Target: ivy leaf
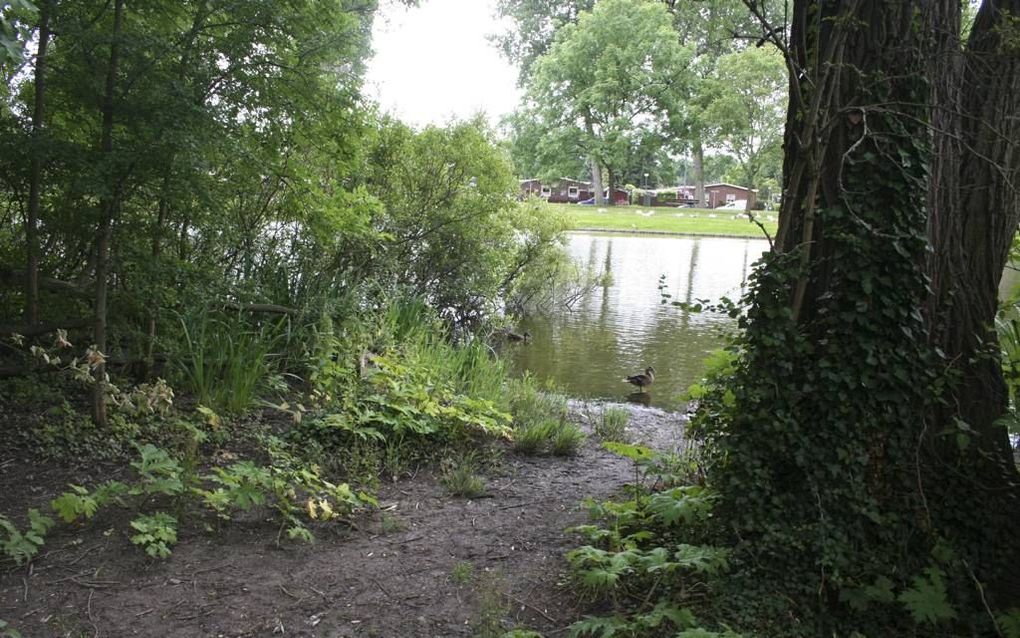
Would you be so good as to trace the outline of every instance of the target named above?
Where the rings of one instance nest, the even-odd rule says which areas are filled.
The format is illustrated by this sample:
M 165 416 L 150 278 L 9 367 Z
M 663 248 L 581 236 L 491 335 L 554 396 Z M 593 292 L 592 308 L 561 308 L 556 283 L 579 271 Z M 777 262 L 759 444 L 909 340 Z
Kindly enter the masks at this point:
M 900 594 L 898 599 L 910 613 L 916 622 L 936 624 L 941 621 L 956 618 L 957 614 L 948 601 L 947 593 L 942 569 L 931 567 L 924 570 L 925 574 L 914 579 L 911 587 Z

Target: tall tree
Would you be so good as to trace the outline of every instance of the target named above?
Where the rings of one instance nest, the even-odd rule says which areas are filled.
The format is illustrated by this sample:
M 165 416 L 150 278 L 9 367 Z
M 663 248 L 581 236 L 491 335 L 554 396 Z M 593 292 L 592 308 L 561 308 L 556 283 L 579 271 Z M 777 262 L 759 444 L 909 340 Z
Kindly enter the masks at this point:
M 575 132 L 580 145 L 589 159 L 597 203 L 605 203 L 601 181 L 603 170 L 608 174 L 611 188 L 615 177 L 624 167 L 628 151 L 642 138 L 663 140 L 662 125 L 673 119 L 686 88 L 686 75 L 692 52 L 679 45 L 673 35 L 670 17 L 664 5 L 640 0 L 606 0 L 597 4 L 592 12 L 581 14 L 577 24 L 567 24 L 560 29 L 550 51 L 536 62 L 527 93 L 547 130 L 563 129 Z
M 717 61 L 715 76 L 702 84 L 707 94 L 702 98 L 708 103 L 700 115 L 703 130 L 712 141 L 735 157 L 741 165 L 744 185 L 750 188 L 757 188 L 770 156 L 776 156 L 782 141 L 782 122 L 786 107 L 785 66 L 781 54 L 772 47 L 750 47 L 724 56 Z
M 98 207 L 100 218 L 96 233 L 95 248 L 96 257 L 93 344 L 100 356 L 96 361 L 93 370 L 94 380 L 92 410 L 95 423 L 105 426 L 107 421 L 106 398 L 107 389 L 105 356 L 108 352 L 107 347 L 108 300 L 110 254 L 114 219 L 119 207 L 121 198 L 122 176 L 109 169 Z M 113 20 L 110 35 L 109 58 L 100 112 L 102 120 L 99 147 L 103 158 L 111 169 L 114 147 L 113 136 L 115 91 L 117 87 L 118 67 L 120 63 L 120 44 L 125 7 L 125 0 L 115 0 Z
M 496 6 L 497 16 L 509 21 L 512 26 L 502 33 L 491 35 L 493 40 L 507 59 L 518 66 L 519 84 L 524 87 L 530 78 L 535 62 L 549 51 L 555 38 L 556 32 L 563 26 L 576 23 L 581 13 L 591 11 L 595 4 L 595 0 L 573 0 L 566 2 L 559 0 L 498 0 Z

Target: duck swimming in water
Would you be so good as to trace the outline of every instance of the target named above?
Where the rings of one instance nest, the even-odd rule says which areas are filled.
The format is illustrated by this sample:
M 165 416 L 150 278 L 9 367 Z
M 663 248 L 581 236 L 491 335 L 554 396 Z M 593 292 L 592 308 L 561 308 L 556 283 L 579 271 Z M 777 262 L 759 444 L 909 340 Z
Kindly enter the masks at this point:
M 530 332 L 526 331 L 522 334 L 519 334 L 511 331 L 507 331 L 506 336 L 509 341 L 518 342 L 528 342 L 531 338 Z
M 638 387 L 642 393 L 644 392 L 644 388 L 652 384 L 654 380 L 654 368 L 649 366 L 643 374 L 639 374 L 626 377 L 624 380 Z

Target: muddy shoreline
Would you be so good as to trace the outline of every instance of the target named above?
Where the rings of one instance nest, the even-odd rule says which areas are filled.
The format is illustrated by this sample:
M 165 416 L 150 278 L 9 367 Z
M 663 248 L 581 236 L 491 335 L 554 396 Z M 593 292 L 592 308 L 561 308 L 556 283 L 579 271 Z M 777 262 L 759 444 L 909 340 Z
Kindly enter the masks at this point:
M 497 465 L 485 475 L 487 490 L 482 498 L 469 500 L 451 496 L 434 474 L 427 472 L 379 487 L 379 509 L 354 521 L 354 526 L 318 530 L 315 545 L 276 545 L 277 526 L 262 520 L 227 524 L 218 533 L 184 529 L 171 558 L 155 562 L 129 543 L 121 513 L 102 514 L 79 530 L 59 526 L 30 568 L 4 563 L 0 575 L 0 617 L 27 637 L 72 636 L 375 636 L 382 637 L 495 635 L 516 625 L 555 636 L 586 612 L 570 591 L 563 556 L 578 540 L 563 530 L 588 521 L 580 503 L 585 497 L 608 498 L 634 477 L 632 463 L 605 451 L 591 435 L 591 422 L 606 404 L 570 401 L 570 413 L 589 436 L 575 457 L 528 457 L 506 449 Z M 84 478 L 65 470 L 32 464 L 28 459 L 0 457 L 0 512 L 16 512 L 28 503 L 43 504 L 69 480 Z M 627 430 L 633 442 L 669 451 L 683 446 L 684 414 L 623 404 L 631 415 Z

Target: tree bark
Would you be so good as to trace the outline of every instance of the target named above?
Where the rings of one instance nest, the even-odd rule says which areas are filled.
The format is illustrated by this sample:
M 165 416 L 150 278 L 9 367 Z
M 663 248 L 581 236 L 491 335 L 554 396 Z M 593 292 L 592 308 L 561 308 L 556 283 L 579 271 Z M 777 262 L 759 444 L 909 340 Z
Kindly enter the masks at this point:
M 934 96 L 945 101 L 935 103 L 937 113 L 946 113 L 934 132 L 949 160 L 940 163 L 934 182 L 932 236 L 935 256 L 932 276 L 937 297 L 934 331 L 938 344 L 962 374 L 962 383 L 955 395 L 959 417 L 980 433 L 981 449 L 997 459 L 1016 476 L 1007 430 L 995 422 L 1005 413 L 1008 398 L 1002 372 L 994 321 L 998 308 L 998 286 L 1020 218 L 1020 76 L 1020 51 L 1002 39 L 1008 15 L 1020 16 L 1020 0 L 985 1 L 979 10 L 963 57 L 957 94 Z M 948 114 L 958 106 L 959 116 Z
M 594 191 L 595 205 L 604 206 L 606 202 L 603 190 L 602 175 L 602 168 L 596 157 L 593 154 L 590 159 L 590 166 L 592 174 L 592 187 Z
M 119 177 L 111 169 L 107 177 L 109 181 L 100 200 L 100 221 L 96 235 L 96 264 L 93 339 L 96 350 L 105 355 L 107 347 L 108 282 L 110 251 L 114 218 L 119 204 Z M 119 62 L 120 38 L 123 20 L 124 0 L 115 0 L 113 26 L 111 36 L 110 54 L 101 109 L 102 116 L 100 149 L 107 162 L 112 162 L 113 151 L 114 95 Z M 101 359 L 93 368 L 94 380 L 92 402 L 92 418 L 98 426 L 105 426 L 107 422 L 106 389 L 106 364 Z
M 702 208 L 707 207 L 707 203 L 705 199 L 704 157 L 704 151 L 701 138 L 698 136 L 694 139 L 692 152 L 693 158 L 693 165 L 695 185 L 695 193 L 696 205 Z
M 38 223 L 40 204 L 42 169 L 41 144 L 45 119 L 45 83 L 47 56 L 47 50 L 51 35 L 49 25 L 54 0 L 44 0 L 40 7 L 39 19 L 38 44 L 34 74 L 34 99 L 31 136 L 32 142 L 32 154 L 30 164 L 29 187 L 25 234 L 26 248 L 26 301 L 25 314 L 26 322 L 31 325 L 39 322 L 39 264 Z
M 1003 36 L 1009 32 L 1009 16 L 1020 16 L 1020 0 L 985 1 L 979 9 L 965 49 L 956 36 L 960 20 L 959 4 L 950 0 L 931 3 L 927 20 L 933 25 L 931 46 L 932 126 L 935 151 L 928 201 L 931 253 L 927 264 L 932 293 L 924 306 L 931 342 L 943 351 L 948 367 L 957 373 L 958 382 L 949 387 L 950 396 L 935 414 L 935 432 L 955 430 L 962 421 L 975 433 L 970 445 L 960 449 L 954 441 L 932 435 L 929 443 L 939 466 L 961 468 L 955 481 L 933 475 L 931 482 L 946 495 L 944 500 L 978 499 L 987 513 L 979 520 L 969 519 L 946 507 L 939 512 L 943 526 L 966 530 L 986 541 L 973 569 L 985 583 L 990 603 L 1001 607 L 1020 598 L 1020 575 L 1003 566 L 1020 562 L 1020 551 L 1010 521 L 1020 520 L 1020 481 L 1007 431 L 998 421 L 1006 413 L 1009 397 L 1001 366 L 1000 349 L 993 323 L 998 310 L 998 286 L 1020 218 L 1020 75 L 1020 50 Z

